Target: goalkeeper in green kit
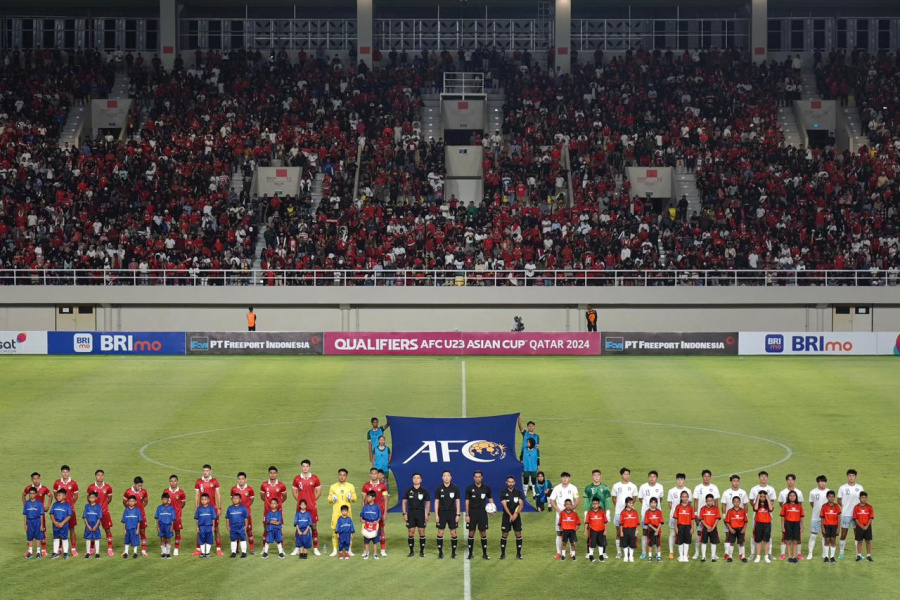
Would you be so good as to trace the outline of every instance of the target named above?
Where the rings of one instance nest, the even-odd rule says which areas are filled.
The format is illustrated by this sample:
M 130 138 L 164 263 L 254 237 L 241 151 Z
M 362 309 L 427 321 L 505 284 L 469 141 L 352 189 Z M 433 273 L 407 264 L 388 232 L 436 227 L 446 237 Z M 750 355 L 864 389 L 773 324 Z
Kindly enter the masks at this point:
M 610 519 L 611 499 L 611 494 L 610 489 L 606 485 L 602 483 L 602 472 L 598 469 L 592 470 L 592 483 L 585 488 L 584 493 L 586 507 L 590 507 L 595 499 L 599 501 L 601 510 L 605 510 L 607 518 Z M 587 518 L 587 511 L 585 511 L 585 522 Z M 604 552 L 604 558 L 609 558 Z

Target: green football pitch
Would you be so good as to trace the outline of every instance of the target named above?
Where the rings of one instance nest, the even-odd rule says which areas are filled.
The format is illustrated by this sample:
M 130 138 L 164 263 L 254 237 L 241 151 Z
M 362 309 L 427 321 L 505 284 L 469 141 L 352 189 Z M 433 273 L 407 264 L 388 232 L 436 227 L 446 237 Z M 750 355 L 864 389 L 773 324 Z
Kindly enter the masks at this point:
M 3 429 L 0 577 L 6 597 L 74 598 L 139 596 L 176 598 L 316 597 L 453 598 L 506 598 L 521 595 L 583 599 L 604 592 L 627 598 L 827 597 L 896 598 L 900 585 L 897 519 L 891 508 L 900 494 L 896 471 L 897 441 L 900 437 L 900 364 L 891 359 L 741 358 L 465 358 L 451 358 L 263 358 L 9 357 L 2 360 L 0 407 Z M 564 469 L 583 490 L 593 468 L 602 468 L 607 485 L 617 482 L 619 468 L 628 465 L 638 486 L 654 468 L 668 490 L 677 471 L 688 472 L 690 488 L 699 482 L 700 470 L 709 468 L 723 491 L 732 472 L 743 473 L 743 487 L 749 490 L 760 467 L 769 469 L 775 489 L 784 488 L 784 474 L 797 473 L 799 486 L 806 494 L 824 472 L 833 490 L 845 482 L 844 471 L 855 467 L 876 511 L 874 563 L 855 563 L 851 541 L 845 561 L 760 564 L 716 563 L 587 563 L 580 538 L 578 562 L 554 562 L 554 526 L 551 514 L 529 514 L 524 517 L 524 561 L 499 561 L 499 517 L 493 518 L 489 535 L 492 561 L 436 560 L 433 526 L 428 529 L 428 559 L 408 559 L 400 515 L 389 516 L 387 559 L 361 561 L 361 541 L 354 541 L 357 556 L 349 562 L 323 556 L 306 561 L 251 558 L 199 560 L 189 556 L 194 534 L 185 537 L 188 550 L 171 562 L 158 559 L 158 539 L 151 537 L 149 559 L 56 560 L 26 560 L 20 495 L 32 471 L 40 471 L 49 486 L 58 476 L 59 466 L 67 462 L 83 492 L 101 467 L 114 489 L 113 519 L 121 517 L 120 496 L 135 475 L 143 476 L 154 508 L 169 475 L 176 472 L 189 489 L 207 461 L 227 490 L 241 469 L 258 488 L 270 464 L 277 465 L 288 483 L 298 473 L 300 460 L 308 457 L 327 490 L 340 466 L 350 469 L 350 481 L 360 489 L 369 466 L 363 440 L 371 415 L 461 416 L 465 402 L 468 417 L 518 412 L 536 422 L 541 437 L 542 467 L 555 483 Z M 121 553 L 122 528 L 117 523 L 114 538 Z M 470 482 L 460 475 L 455 482 L 463 487 Z

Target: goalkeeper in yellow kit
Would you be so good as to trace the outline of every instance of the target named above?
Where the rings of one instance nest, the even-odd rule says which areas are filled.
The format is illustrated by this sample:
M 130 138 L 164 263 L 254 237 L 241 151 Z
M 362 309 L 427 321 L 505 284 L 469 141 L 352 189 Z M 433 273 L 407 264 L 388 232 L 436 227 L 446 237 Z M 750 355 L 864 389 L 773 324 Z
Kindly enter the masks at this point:
M 348 470 L 341 468 L 338 472 L 338 482 L 331 485 L 328 492 L 328 502 L 333 505 L 333 512 L 331 522 L 331 531 L 333 535 L 333 550 L 330 556 L 337 556 L 338 548 L 338 537 L 335 531 L 337 521 L 341 516 L 341 506 L 348 506 L 348 515 L 352 520 L 352 503 L 357 502 L 357 496 L 355 488 L 353 484 L 347 482 Z

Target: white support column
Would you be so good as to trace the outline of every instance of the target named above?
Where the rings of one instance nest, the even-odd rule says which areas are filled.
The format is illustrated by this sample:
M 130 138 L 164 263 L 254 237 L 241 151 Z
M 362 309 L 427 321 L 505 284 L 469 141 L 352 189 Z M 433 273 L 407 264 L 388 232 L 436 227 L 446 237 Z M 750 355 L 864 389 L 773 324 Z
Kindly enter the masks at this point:
M 171 69 L 174 65 L 175 58 L 179 51 L 178 46 L 178 7 L 177 0 L 160 0 L 159 19 L 159 29 L 160 57 L 164 68 Z
M 555 59 L 554 72 L 556 67 L 560 67 L 560 72 L 568 75 L 571 71 L 571 0 L 555 0 L 554 22 L 555 40 Z
M 357 52 L 359 59 L 363 61 L 368 67 L 372 68 L 372 59 L 374 50 L 373 45 L 373 24 L 374 0 L 357 0 Z
M 751 0 L 750 39 L 750 50 L 753 63 L 759 63 L 767 60 L 768 18 L 767 12 L 768 0 Z

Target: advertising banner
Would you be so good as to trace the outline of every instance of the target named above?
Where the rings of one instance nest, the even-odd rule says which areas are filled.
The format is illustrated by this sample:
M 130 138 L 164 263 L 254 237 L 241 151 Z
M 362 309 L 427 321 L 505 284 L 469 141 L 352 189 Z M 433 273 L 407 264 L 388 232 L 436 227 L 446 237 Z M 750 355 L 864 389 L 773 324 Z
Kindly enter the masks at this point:
M 435 491 L 442 483 L 442 472 L 448 469 L 452 474 L 454 483 L 464 496 L 467 487 L 473 483 L 473 471 L 483 471 L 483 481 L 491 490 L 494 502 L 500 511 L 500 494 L 506 486 L 506 476 L 513 476 L 520 491 L 523 467 L 516 449 L 518 413 L 499 416 L 472 418 L 420 418 L 388 416 L 393 446 L 390 461 L 390 468 L 397 486 L 401 493 L 411 486 L 413 473 L 421 473 L 424 486 L 433 497 Z M 398 503 L 388 512 L 401 512 L 401 494 L 397 494 Z M 523 512 L 535 512 L 534 508 L 526 502 Z M 465 511 L 465 496 L 461 500 L 461 511 Z
M 273 196 L 277 194 L 282 197 L 298 195 L 300 191 L 301 171 L 300 167 L 258 167 L 256 175 L 256 193 L 260 196 Z
M 185 337 L 183 332 L 52 332 L 48 334 L 48 353 L 54 355 L 92 354 L 117 355 L 185 355 Z
M 600 337 L 598 333 L 514 332 L 361 332 L 355 333 L 325 332 L 325 355 L 595 355 L 600 355 Z
M 876 334 L 869 332 L 741 332 L 739 339 L 739 355 L 758 355 L 781 356 L 791 355 L 826 356 L 876 355 Z
M 236 355 L 323 355 L 323 333 L 317 332 L 186 332 L 184 342 L 188 354 Z
M 900 333 L 896 332 L 880 332 L 876 334 L 877 338 L 877 355 L 887 355 L 900 356 Z
M 708 333 L 678 332 L 657 333 L 637 332 L 603 332 L 602 337 L 602 350 L 604 354 L 645 355 L 695 355 L 736 356 L 738 352 L 738 332 Z
M 0 355 L 44 355 L 48 353 L 48 339 L 46 331 L 0 331 Z

